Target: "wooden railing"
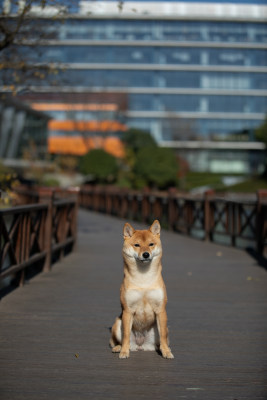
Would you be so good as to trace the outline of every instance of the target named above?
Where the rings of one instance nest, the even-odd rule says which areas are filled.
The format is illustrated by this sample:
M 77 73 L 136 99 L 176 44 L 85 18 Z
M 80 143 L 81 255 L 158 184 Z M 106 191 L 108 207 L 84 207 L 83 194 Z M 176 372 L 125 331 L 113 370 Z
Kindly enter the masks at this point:
M 78 195 L 80 206 L 96 211 L 120 217 L 147 223 L 151 223 L 155 219 L 159 219 L 163 227 L 201 239 L 209 240 L 239 247 L 253 247 L 262 255 L 267 246 L 267 192 L 261 191 L 255 200 L 232 200 L 217 197 L 212 193 L 207 193 L 202 197 L 195 197 L 179 194 L 175 192 L 142 192 L 123 190 L 112 187 L 100 187 L 86 186 L 77 191 L 63 191 L 44 189 L 27 191 L 19 190 L 18 204 L 31 203 L 0 210 L 0 281 L 7 279 L 15 278 L 21 286 L 24 283 L 29 267 L 38 265 L 41 269 L 46 271 L 50 269 L 53 262 L 60 259 L 68 252 L 72 250 L 76 242 Z
M 267 244 L 267 191 L 258 192 L 257 199 L 253 200 L 234 200 L 216 197 L 213 192 L 208 192 L 202 197 L 195 197 L 174 192 L 165 193 L 161 192 L 140 192 L 110 188 L 87 186 L 80 189 L 80 206 L 96 211 L 105 213 L 120 217 L 147 223 L 151 223 L 155 219 L 159 219 L 163 227 L 198 238 L 239 247 L 253 247 L 262 254 Z
M 21 286 L 23 284 L 29 267 L 39 265 L 42 270 L 46 271 L 50 269 L 53 262 L 62 258 L 64 255 L 72 250 L 76 241 L 77 209 L 78 204 L 77 197 L 71 197 L 61 200 L 56 200 L 53 191 L 45 189 L 35 193 L 28 192 L 28 201 L 32 203 L 29 199 L 34 199 L 40 202 L 35 204 L 21 205 L 6 209 L 0 210 L 0 281 L 7 279 L 16 279 Z

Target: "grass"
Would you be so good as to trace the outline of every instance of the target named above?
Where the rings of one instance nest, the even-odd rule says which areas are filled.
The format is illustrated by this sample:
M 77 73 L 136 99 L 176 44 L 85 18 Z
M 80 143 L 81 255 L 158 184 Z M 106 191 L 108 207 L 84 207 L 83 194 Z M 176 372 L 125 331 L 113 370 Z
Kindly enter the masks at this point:
M 261 179 L 263 178 L 255 177 L 257 178 L 252 178 L 238 184 L 228 187 L 227 190 L 230 191 L 234 192 L 253 193 L 260 189 L 264 189 L 267 190 L 267 180 Z
M 260 189 L 267 189 L 267 180 L 259 176 L 253 177 L 244 177 L 244 181 L 240 183 L 229 186 L 225 186 L 222 180 L 224 176 L 230 176 L 230 174 L 209 173 L 205 172 L 189 172 L 184 179 L 183 186 L 182 184 L 184 190 L 189 191 L 199 187 L 206 186 L 217 191 L 225 191 L 249 193 L 253 193 Z M 242 175 L 235 174 L 231 174 L 231 176 L 242 177 Z
M 222 182 L 222 179 L 223 175 L 221 174 L 216 173 L 198 172 L 189 172 L 186 176 L 184 180 L 183 190 L 184 188 L 187 192 L 198 187 L 204 186 L 208 186 L 216 190 L 218 190 L 222 187 L 224 186 Z

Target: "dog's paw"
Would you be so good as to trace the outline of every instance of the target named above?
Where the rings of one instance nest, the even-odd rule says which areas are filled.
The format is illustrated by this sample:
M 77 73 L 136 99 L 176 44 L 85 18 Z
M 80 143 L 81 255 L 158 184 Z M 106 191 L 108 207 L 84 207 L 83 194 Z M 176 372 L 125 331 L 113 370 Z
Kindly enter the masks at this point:
M 119 356 L 120 360 L 121 359 L 129 358 L 130 354 L 130 351 L 129 350 L 123 351 L 125 350 L 121 350 Z
M 112 352 L 115 353 L 119 353 L 121 350 L 121 345 L 116 345 L 118 346 L 114 346 L 112 349 Z
M 162 354 L 162 357 L 168 359 L 173 359 L 174 357 L 170 349 L 171 348 L 166 348 L 168 349 L 160 349 Z

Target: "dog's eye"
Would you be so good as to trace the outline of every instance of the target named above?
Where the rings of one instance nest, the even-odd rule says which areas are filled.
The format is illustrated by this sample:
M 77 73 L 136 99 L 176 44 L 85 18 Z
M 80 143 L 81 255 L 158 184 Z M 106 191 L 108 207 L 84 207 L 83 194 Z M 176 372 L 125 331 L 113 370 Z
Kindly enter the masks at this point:
M 154 246 L 154 243 L 150 243 L 149 246 Z
M 136 247 L 140 247 L 140 245 L 136 243 L 136 244 L 133 245 Z

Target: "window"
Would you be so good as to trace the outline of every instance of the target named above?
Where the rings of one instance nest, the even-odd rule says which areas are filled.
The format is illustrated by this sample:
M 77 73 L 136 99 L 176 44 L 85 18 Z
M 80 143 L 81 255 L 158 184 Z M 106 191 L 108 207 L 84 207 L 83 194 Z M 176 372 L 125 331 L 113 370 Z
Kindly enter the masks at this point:
M 249 89 L 250 87 L 250 77 L 246 74 L 240 74 L 232 73 L 234 74 L 228 73 L 229 74 L 223 73 L 211 73 L 207 74 L 203 74 L 201 78 L 201 86 L 202 88 L 213 89 Z

